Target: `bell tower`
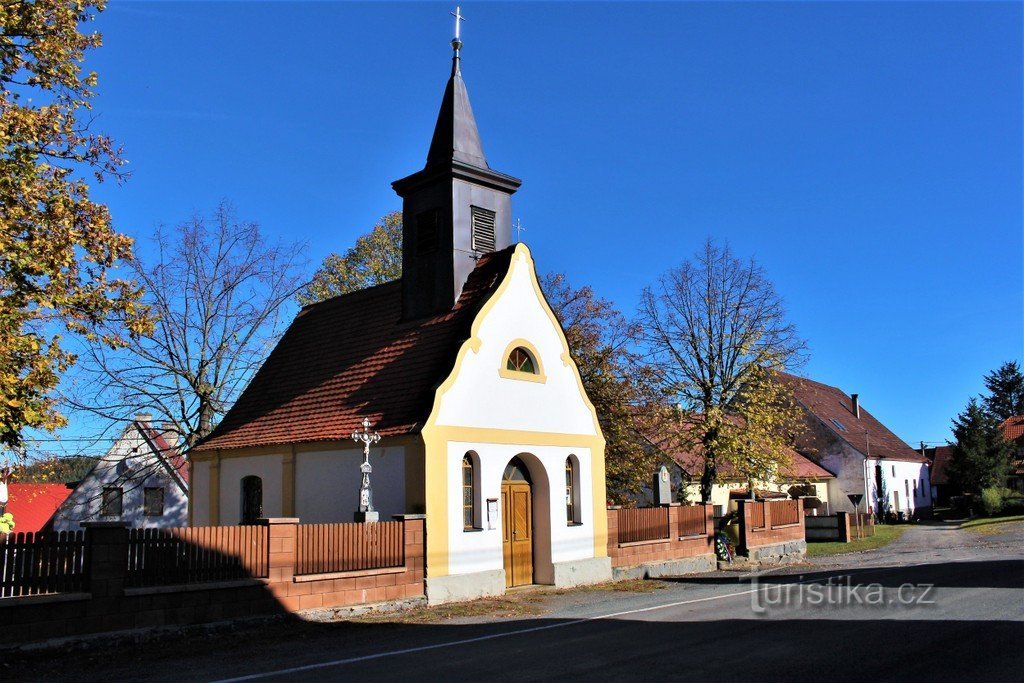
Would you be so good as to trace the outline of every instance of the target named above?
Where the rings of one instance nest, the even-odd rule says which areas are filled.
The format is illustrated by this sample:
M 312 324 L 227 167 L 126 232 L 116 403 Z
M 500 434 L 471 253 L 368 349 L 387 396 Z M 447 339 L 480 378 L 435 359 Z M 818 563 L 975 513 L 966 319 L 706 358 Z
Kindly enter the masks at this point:
M 466 280 L 483 254 L 503 249 L 511 245 L 511 196 L 521 185 L 521 180 L 492 170 L 487 163 L 461 71 L 459 26 L 462 18 L 456 9 L 456 35 L 451 44 L 454 51 L 451 74 L 446 86 L 424 169 L 392 183 L 392 187 L 403 200 L 403 265 L 402 290 L 404 319 L 415 319 L 451 310 L 458 299 Z

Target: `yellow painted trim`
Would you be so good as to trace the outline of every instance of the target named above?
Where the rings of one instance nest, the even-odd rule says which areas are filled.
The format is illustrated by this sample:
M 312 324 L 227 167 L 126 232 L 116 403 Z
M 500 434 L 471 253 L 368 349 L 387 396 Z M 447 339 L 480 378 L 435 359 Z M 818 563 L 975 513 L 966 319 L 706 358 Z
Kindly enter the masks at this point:
M 217 527 L 220 523 L 220 452 L 216 451 L 209 465 L 209 493 L 210 497 L 209 524 Z
M 193 462 L 190 458 L 187 462 L 189 481 L 187 493 L 188 511 L 188 526 L 194 526 L 194 507 L 193 488 L 195 480 Z
M 607 515 L 605 511 L 605 491 L 604 440 L 595 409 L 587 396 L 577 366 L 572 362 L 567 342 L 560 324 L 546 300 L 537 279 L 535 266 L 528 248 L 520 242 L 516 247 L 508 270 L 500 285 L 475 316 L 469 337 L 460 348 L 452 371 L 436 390 L 432 410 L 421 431 L 424 444 L 426 503 L 426 557 L 428 575 L 434 577 L 448 575 L 448 550 L 449 546 L 447 445 L 449 440 L 534 445 L 588 446 L 591 450 L 591 464 L 593 475 L 595 557 L 602 557 L 607 555 Z M 563 348 L 562 362 L 572 367 L 579 391 L 592 417 L 594 432 L 590 435 L 577 435 L 438 426 L 436 422 L 443 397 L 453 386 L 469 353 L 478 353 L 482 343 L 478 333 L 482 322 L 511 284 L 513 271 L 521 265 L 528 267 L 534 291 L 550 321 L 557 331 Z
M 296 456 L 294 446 L 291 446 L 288 453 L 282 456 L 282 512 L 284 517 L 295 517 L 295 499 L 296 491 L 295 484 Z
M 216 451 L 191 451 L 189 457 L 198 462 L 209 461 L 218 457 L 214 454 L 218 452 L 221 459 L 225 459 L 266 455 L 284 455 L 292 448 L 296 454 L 307 452 L 320 452 L 332 450 L 362 450 L 349 439 L 311 442 L 274 444 L 262 446 L 250 446 L 234 449 L 227 449 Z M 408 435 L 388 436 L 385 447 L 402 446 L 419 443 L 419 434 L 409 434 Z
M 546 379 L 540 354 L 532 343 L 525 339 L 520 338 L 514 340 L 508 344 L 502 356 L 501 364 L 498 371 L 501 377 L 507 379 L 545 383 Z M 532 373 L 509 370 L 507 366 L 508 358 L 513 350 L 521 347 L 527 351 L 534 363 L 536 372 Z

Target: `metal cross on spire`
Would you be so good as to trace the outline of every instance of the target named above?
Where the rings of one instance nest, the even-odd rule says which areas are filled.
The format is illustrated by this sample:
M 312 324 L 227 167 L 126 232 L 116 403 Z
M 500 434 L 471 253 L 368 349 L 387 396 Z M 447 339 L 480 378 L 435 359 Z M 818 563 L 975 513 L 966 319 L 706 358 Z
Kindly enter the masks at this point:
M 455 17 L 455 34 L 454 41 L 460 41 L 460 27 L 461 21 L 466 19 L 461 15 L 459 5 L 456 9 L 454 12 L 450 12 L 451 16 Z

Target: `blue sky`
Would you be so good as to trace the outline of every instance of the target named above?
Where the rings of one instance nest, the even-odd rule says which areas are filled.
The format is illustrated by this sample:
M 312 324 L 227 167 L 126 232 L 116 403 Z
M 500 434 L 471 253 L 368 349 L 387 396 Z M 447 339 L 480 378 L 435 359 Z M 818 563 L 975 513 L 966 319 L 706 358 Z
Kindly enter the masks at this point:
M 540 269 L 564 271 L 576 285 L 588 284 L 632 314 L 642 287 L 693 253 L 707 236 L 729 241 L 737 254 L 756 257 L 768 270 L 812 353 L 807 375 L 861 395 L 862 404 L 911 444 L 948 438 L 950 420 L 981 387 L 982 374 L 1024 354 L 1022 255 L 1022 19 L 1020 3 L 709 3 L 464 3 L 463 68 L 490 166 L 525 180 L 512 205 Z M 344 250 L 383 213 L 401 208 L 389 183 L 422 167 L 450 63 L 451 6 L 433 3 L 134 3 L 115 0 L 96 23 L 106 42 L 88 61 L 100 75 L 97 127 L 122 142 L 134 176 L 125 184 L 98 188 L 120 229 L 139 238 L 229 198 L 242 218 L 258 221 L 271 236 L 306 241 L 312 266 L 330 252 Z

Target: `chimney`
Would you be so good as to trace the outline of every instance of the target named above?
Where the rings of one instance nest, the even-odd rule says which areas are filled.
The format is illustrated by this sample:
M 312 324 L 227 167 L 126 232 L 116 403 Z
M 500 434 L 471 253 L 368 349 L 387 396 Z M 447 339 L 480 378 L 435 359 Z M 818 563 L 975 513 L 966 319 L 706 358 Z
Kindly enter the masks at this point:
M 140 412 L 136 414 L 134 418 L 136 422 L 142 423 L 147 425 L 151 422 L 153 418 L 152 414 Z
M 860 414 L 859 395 L 855 393 L 851 394 L 852 406 L 852 412 L 857 419 L 860 419 Z

